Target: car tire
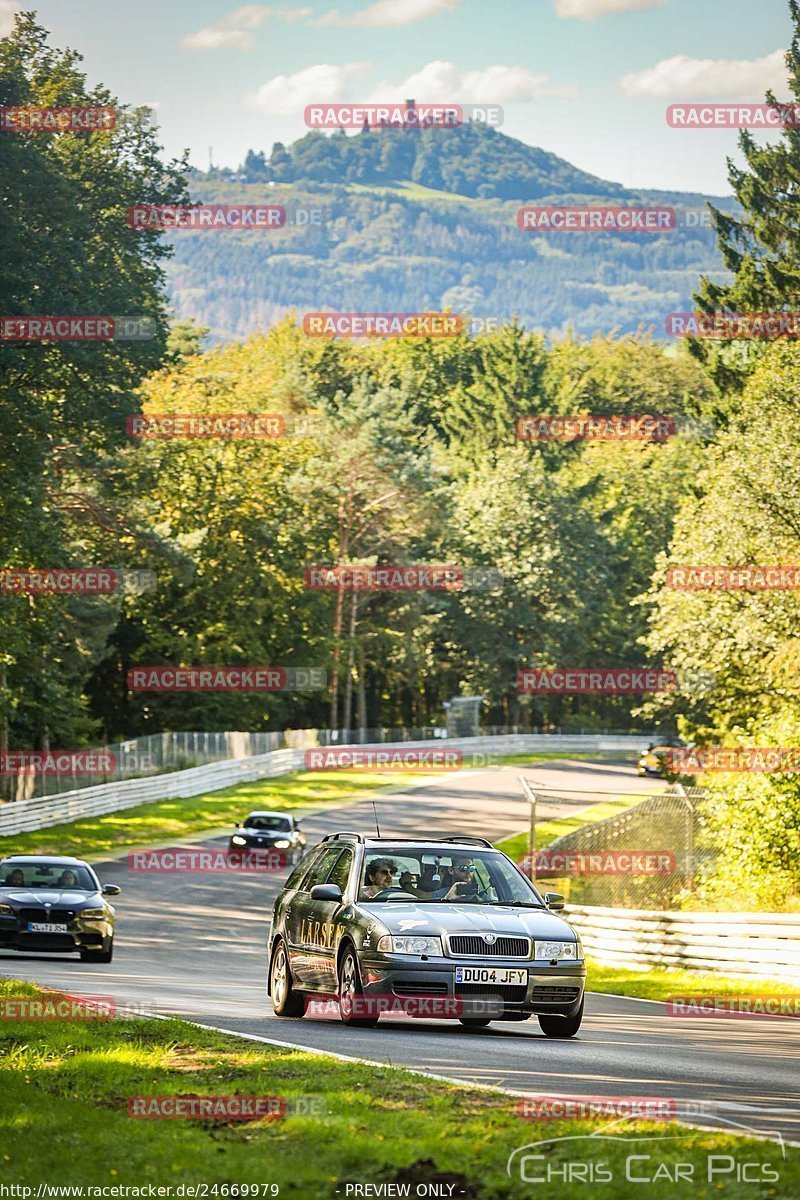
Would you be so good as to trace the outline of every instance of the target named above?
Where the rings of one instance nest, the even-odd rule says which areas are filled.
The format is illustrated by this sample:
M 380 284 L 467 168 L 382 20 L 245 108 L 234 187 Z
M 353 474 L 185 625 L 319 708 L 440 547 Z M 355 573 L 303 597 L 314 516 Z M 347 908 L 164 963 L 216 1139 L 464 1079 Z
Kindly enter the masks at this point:
M 339 992 L 338 997 L 339 1009 L 342 1021 L 346 1025 L 356 1028 L 373 1028 L 378 1024 L 379 1016 L 353 1016 L 348 1004 L 349 1000 L 363 999 L 364 995 L 360 977 L 357 959 L 354 949 L 347 947 L 342 955 L 339 966 Z
M 294 989 L 287 950 L 284 943 L 281 939 L 275 947 L 270 967 L 270 995 L 275 1015 L 281 1017 L 302 1017 L 305 1012 L 304 996 Z
M 463 1017 L 458 1019 L 460 1023 L 467 1028 L 483 1028 L 487 1026 L 491 1023 L 492 1018 L 467 1018 Z
M 584 1009 L 584 1003 L 582 998 L 579 1010 L 574 1016 L 564 1017 L 552 1014 L 538 1014 L 538 1020 L 541 1030 L 547 1037 L 556 1038 L 570 1038 L 576 1035 L 580 1028 L 582 1021 Z
M 81 962 L 96 963 L 110 963 L 113 958 L 113 937 L 108 940 L 108 945 L 101 950 L 85 949 L 80 949 L 80 958 Z

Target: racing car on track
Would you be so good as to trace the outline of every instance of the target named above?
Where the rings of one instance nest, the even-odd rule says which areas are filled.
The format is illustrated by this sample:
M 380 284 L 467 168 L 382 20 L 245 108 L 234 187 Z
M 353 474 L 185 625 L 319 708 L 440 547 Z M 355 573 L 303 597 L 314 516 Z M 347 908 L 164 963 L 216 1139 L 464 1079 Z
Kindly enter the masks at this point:
M 366 837 L 360 833 L 331 833 L 303 857 L 276 898 L 268 940 L 268 990 L 276 1016 L 302 1017 L 315 996 L 334 999 L 344 1023 L 364 1027 L 375 1026 L 382 1012 L 396 1011 L 393 1001 L 438 997 L 439 1008 L 426 1010 L 434 1015 L 455 1016 L 466 1026 L 487 1026 L 491 1020 L 524 1020 L 535 1014 L 547 1037 L 574 1037 L 582 1021 L 586 970 L 579 934 L 556 912 L 564 907 L 563 897 L 555 893 L 540 894 L 518 867 L 487 840 L 458 834 L 433 840 Z
M 120 894 L 120 888 L 112 884 L 102 885 L 88 863 L 72 857 L 36 856 L 17 855 L 0 859 L 0 948 L 28 952 L 78 952 L 83 962 L 108 963 L 112 961 L 115 911 L 105 898 Z
M 238 825 L 230 839 L 229 848 L 231 852 L 243 852 L 247 850 L 280 851 L 288 864 L 294 864 L 300 856 L 306 845 L 305 835 L 301 832 L 299 819 L 285 813 L 270 811 L 256 811 L 251 813 Z

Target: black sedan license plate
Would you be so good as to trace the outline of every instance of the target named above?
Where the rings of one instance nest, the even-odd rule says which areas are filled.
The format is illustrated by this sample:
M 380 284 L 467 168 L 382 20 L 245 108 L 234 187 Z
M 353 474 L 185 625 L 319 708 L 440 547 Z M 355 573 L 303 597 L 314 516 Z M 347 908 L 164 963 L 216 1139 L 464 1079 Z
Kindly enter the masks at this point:
M 64 923 L 56 923 L 28 922 L 28 931 L 36 933 L 64 933 L 68 932 L 68 925 Z

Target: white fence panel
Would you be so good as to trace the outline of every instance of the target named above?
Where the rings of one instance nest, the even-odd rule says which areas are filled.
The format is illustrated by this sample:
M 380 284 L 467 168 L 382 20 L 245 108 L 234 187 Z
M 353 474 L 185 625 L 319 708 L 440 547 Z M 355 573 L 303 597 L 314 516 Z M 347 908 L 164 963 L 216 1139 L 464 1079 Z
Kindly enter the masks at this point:
M 800 914 L 738 913 L 626 910 L 615 908 L 568 905 L 565 914 L 578 931 L 588 956 L 607 964 L 649 967 L 683 967 L 707 971 L 724 971 L 729 974 L 767 978 L 800 980 Z
M 0 836 L 7 836 L 72 822 L 82 817 L 104 814 L 159 800 L 195 796 L 241 783 L 284 774 L 302 768 L 306 751 L 301 748 L 276 750 L 242 759 L 229 759 L 170 773 L 107 783 L 63 793 L 51 798 L 34 798 L 9 802 L 0 808 Z M 636 753 L 646 735 L 570 735 L 506 734 L 457 739 L 444 739 L 338 746 L 334 750 L 372 751 L 453 749 L 476 755 L 505 754 L 524 752 L 591 753 Z

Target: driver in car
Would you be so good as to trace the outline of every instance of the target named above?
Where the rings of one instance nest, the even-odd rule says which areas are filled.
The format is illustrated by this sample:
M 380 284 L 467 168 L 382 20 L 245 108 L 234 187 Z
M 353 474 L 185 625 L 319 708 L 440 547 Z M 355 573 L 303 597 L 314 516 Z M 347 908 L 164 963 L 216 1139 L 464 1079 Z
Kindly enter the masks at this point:
M 435 899 L 454 900 L 476 895 L 478 891 L 478 885 L 475 875 L 475 867 L 471 856 L 459 855 L 454 855 L 450 867 L 445 868 L 445 878 L 442 886 L 431 893 L 431 898 Z
M 367 865 L 365 873 L 365 883 L 361 893 L 362 897 L 367 898 L 373 897 L 385 890 L 394 887 L 393 878 L 397 870 L 396 864 L 386 858 L 377 858 L 370 861 Z

